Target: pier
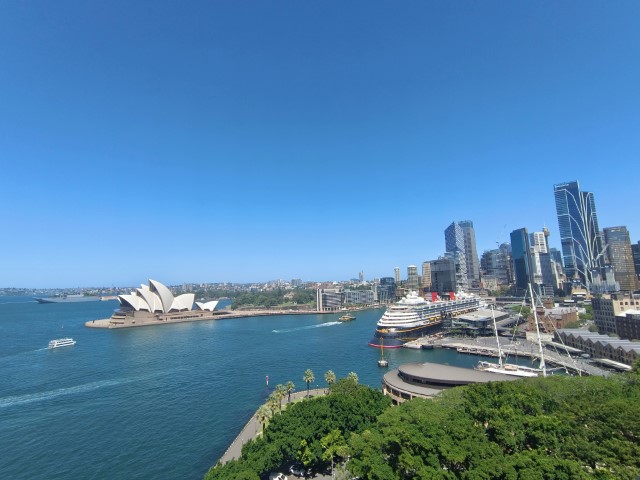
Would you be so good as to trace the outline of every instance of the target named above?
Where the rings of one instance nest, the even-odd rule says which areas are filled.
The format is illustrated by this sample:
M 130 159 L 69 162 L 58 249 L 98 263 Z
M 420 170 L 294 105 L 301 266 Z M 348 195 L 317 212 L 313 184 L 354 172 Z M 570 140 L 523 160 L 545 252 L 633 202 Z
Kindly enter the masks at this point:
M 424 345 L 429 345 L 435 348 L 445 348 L 454 349 L 459 353 L 493 357 L 498 357 L 498 347 L 495 338 L 491 337 L 463 338 L 431 338 L 425 337 L 410 342 L 413 348 Z M 610 376 L 611 372 L 590 363 L 597 361 L 571 357 L 553 350 L 546 346 L 544 353 L 545 363 L 578 375 L 594 375 L 606 377 Z M 530 358 L 532 362 L 539 360 L 538 344 L 519 338 L 516 342 L 500 346 L 504 357 L 523 357 Z M 557 347 L 550 345 L 561 351 L 565 347 Z

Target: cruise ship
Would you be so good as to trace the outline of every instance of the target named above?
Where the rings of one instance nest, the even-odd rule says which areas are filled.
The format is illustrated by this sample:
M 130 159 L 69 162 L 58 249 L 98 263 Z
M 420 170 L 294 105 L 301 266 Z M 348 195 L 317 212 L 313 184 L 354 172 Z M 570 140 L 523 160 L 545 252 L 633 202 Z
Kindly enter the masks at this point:
M 416 292 L 410 291 L 406 296 L 396 303 L 389 306 L 379 321 L 374 336 L 369 342 L 370 346 L 380 348 L 398 348 L 408 341 L 414 340 L 420 337 L 436 333 L 441 330 L 443 321 L 447 318 L 477 310 L 481 305 L 480 299 L 474 295 L 463 293 L 456 294 L 450 293 L 447 300 L 439 299 L 436 293 L 432 293 L 432 300 L 428 301 L 421 297 Z

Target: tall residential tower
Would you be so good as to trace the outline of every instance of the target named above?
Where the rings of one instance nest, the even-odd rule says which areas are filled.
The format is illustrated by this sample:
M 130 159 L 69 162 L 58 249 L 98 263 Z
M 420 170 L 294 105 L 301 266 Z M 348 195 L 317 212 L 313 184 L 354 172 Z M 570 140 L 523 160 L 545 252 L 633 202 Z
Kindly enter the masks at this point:
M 473 222 L 469 220 L 460 221 L 459 224 L 463 231 L 464 237 L 464 243 L 467 271 L 468 284 L 474 287 L 478 287 L 480 282 L 480 272 L 478 255 L 476 245 L 475 231 L 474 229 Z

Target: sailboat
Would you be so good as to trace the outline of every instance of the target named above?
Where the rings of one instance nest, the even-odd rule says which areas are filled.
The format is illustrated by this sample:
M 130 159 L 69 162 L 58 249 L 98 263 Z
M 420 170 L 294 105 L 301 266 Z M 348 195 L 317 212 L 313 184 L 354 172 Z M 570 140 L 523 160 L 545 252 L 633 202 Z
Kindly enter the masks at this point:
M 498 348 L 498 364 L 484 361 L 480 361 L 475 369 L 489 372 L 521 377 L 537 377 L 541 375 L 546 377 L 546 370 L 536 311 L 534 298 L 531 289 L 531 284 L 529 284 L 529 290 L 531 294 L 534 317 L 536 328 L 538 341 L 540 360 L 540 368 L 534 368 L 507 363 L 503 361 L 503 353 L 500 344 L 493 306 L 492 307 L 492 314 L 493 326 Z
M 383 338 L 381 338 L 381 358 L 382 359 L 378 360 L 378 366 L 380 367 L 384 367 L 384 368 L 388 367 L 388 362 L 384 357 L 384 351 Z

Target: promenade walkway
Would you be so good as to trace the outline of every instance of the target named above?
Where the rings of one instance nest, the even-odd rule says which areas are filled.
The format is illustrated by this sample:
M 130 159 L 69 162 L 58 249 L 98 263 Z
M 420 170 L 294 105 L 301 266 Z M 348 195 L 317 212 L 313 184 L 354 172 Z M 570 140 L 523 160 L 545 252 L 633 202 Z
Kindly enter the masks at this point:
M 242 448 L 245 443 L 254 438 L 260 433 L 262 426 L 258 421 L 255 412 L 254 414 L 242 430 L 235 439 L 221 458 L 219 462 L 223 464 L 229 461 L 240 457 Z M 304 397 L 307 395 L 307 390 L 305 389 L 292 393 L 291 398 L 291 403 Z M 308 393 L 312 396 L 322 396 L 326 394 L 326 389 L 311 389 Z M 283 406 L 289 403 L 287 396 L 283 401 Z

